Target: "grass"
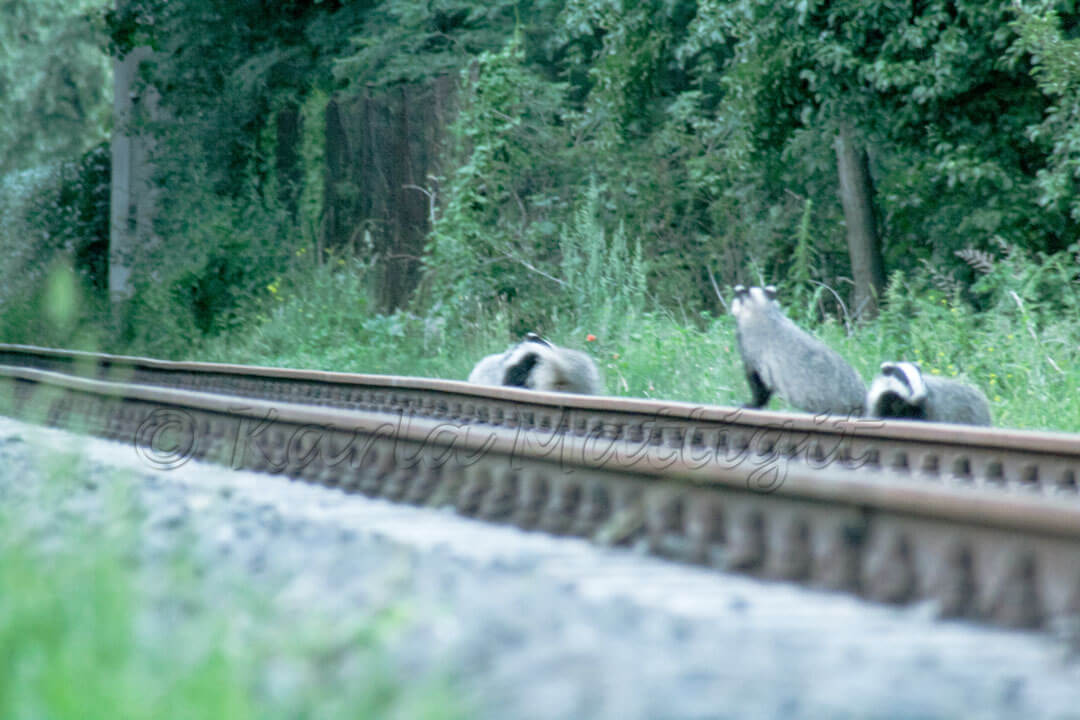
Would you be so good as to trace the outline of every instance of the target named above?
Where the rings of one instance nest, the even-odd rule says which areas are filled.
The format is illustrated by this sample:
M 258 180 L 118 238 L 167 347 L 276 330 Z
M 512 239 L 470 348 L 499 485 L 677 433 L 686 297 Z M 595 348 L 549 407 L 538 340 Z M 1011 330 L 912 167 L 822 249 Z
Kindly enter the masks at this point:
M 1043 282 L 1041 265 L 1013 260 L 986 278 L 975 297 L 983 311 L 973 311 L 972 292 L 943 292 L 928 285 L 927 279 L 893 277 L 878 319 L 849 329 L 829 316 L 823 321 L 796 300 L 788 304 L 796 320 L 846 357 L 869 384 L 883 360 L 917 360 L 927 372 L 962 379 L 979 386 L 990 399 L 996 426 L 1080 432 L 1080 288 L 1072 281 Z M 369 293 L 366 266 L 339 258 L 334 264 L 300 272 L 270 285 L 272 300 L 251 312 L 241 330 L 191 342 L 173 338 L 165 357 L 341 371 L 464 379 L 483 355 L 500 352 L 518 339 L 505 309 L 456 316 L 435 312 L 425 316 L 402 311 L 387 315 L 376 312 Z M 557 343 L 589 351 L 603 371 L 607 394 L 709 404 L 738 405 L 750 398 L 730 316 L 682 318 L 621 296 L 598 308 L 594 296 L 569 302 L 553 297 L 547 326 L 535 328 Z M 633 284 L 624 278 L 606 278 L 605 285 Z M 801 296 L 781 286 L 781 298 Z M 779 398 L 770 407 L 782 408 Z
M 996 426 L 1080 432 L 1080 318 L 1056 317 L 1052 307 L 1033 303 L 1022 313 L 1005 290 L 1000 293 L 1011 305 L 976 314 L 968 301 L 894 278 L 886 309 L 878 319 L 849 331 L 833 319 L 804 325 L 849 360 L 868 384 L 883 360 L 919 361 L 927 372 L 962 379 L 979 386 L 990 398 Z M 274 308 L 247 334 L 212 340 L 190 354 L 196 359 L 345 371 L 464 379 L 482 355 L 504 350 L 514 339 L 507 322 L 497 314 L 487 321 L 450 322 L 400 312 L 390 316 L 374 314 L 365 300 L 361 273 L 322 271 L 279 295 Z M 666 312 L 626 312 L 627 323 L 612 327 L 610 308 L 604 314 L 605 334 L 586 312 L 564 317 L 550 339 L 568 346 L 588 350 L 602 369 L 608 394 L 714 404 L 742 404 L 749 396 L 730 316 L 699 318 L 689 325 Z M 770 407 L 780 409 L 783 402 L 775 398 Z
M 13 719 L 146 720 L 213 718 L 464 718 L 442 681 L 421 678 L 407 687 L 398 684 L 384 671 L 386 647 L 403 621 L 394 607 L 353 618 L 310 616 L 284 618 L 239 578 L 233 586 L 209 588 L 181 549 L 162 567 L 147 567 L 139 563 L 139 516 L 123 498 L 131 481 L 119 475 L 99 491 L 111 499 L 101 524 L 61 510 L 61 498 L 88 472 L 76 456 L 54 457 L 39 474 L 45 480 L 21 509 L 6 502 L 0 509 L 0 717 Z M 351 671 L 333 658 L 351 657 Z

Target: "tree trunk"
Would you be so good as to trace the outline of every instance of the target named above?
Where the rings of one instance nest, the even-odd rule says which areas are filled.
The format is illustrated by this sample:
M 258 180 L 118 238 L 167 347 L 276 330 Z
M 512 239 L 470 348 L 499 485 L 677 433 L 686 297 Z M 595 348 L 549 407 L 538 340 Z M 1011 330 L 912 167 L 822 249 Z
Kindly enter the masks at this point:
M 278 182 L 278 199 L 288 212 L 294 223 L 297 218 L 300 192 L 303 181 L 303 170 L 301 160 L 300 146 L 302 141 L 300 108 L 295 104 L 289 104 L 278 110 L 275 120 L 276 124 L 275 170 Z
M 154 140 L 138 128 L 139 124 L 156 116 L 158 97 L 152 87 L 137 93 L 135 82 L 140 64 L 152 55 L 149 46 L 132 49 L 125 57 L 114 60 L 114 92 L 113 129 L 111 141 L 112 167 L 111 171 L 110 228 L 108 282 L 114 329 L 121 330 L 125 326 L 127 301 L 133 296 L 132 269 L 139 246 L 154 241 L 152 226 L 156 193 L 153 186 L 153 168 L 150 158 Z
M 845 123 L 840 127 L 835 143 L 841 200 L 844 212 L 850 258 L 855 285 L 854 314 L 858 317 L 874 317 L 877 312 L 878 299 L 884 287 L 885 281 L 881 244 L 874 209 L 874 192 L 866 149 L 855 141 L 851 127 Z
M 455 84 L 452 76 L 441 75 L 430 81 L 395 85 L 385 88 L 370 86 L 358 95 L 336 95 L 326 106 L 326 207 L 325 242 L 328 248 L 355 248 L 377 258 L 373 285 L 380 309 L 390 311 L 407 303 L 420 280 L 420 261 L 431 224 L 436 189 L 432 175 L 438 175 L 438 149 L 442 146 Z

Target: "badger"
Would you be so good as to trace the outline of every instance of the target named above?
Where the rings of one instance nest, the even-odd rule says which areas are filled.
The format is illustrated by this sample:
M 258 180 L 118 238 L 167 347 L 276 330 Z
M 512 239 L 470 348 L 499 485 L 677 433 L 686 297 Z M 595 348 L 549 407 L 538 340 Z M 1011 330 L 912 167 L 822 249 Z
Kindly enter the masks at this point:
M 511 386 L 541 391 L 566 392 L 584 394 L 598 394 L 601 390 L 601 379 L 595 364 L 586 353 L 557 346 L 534 333 L 528 333 L 522 342 L 503 353 L 486 356 L 475 366 L 467 381 L 478 384 Z
M 467 381 L 476 384 L 500 386 L 504 384 L 504 378 L 506 374 L 506 360 L 515 350 L 526 343 L 534 343 L 545 346 L 550 347 L 550 343 L 535 333 L 530 332 L 526 334 L 521 343 L 504 352 L 486 356 L 478 362 L 470 374 Z
M 477 363 L 468 377 L 467 382 L 475 384 L 488 385 L 501 385 L 505 370 L 505 359 L 507 351 L 486 356 Z
M 976 387 L 954 380 L 923 374 L 919 365 L 911 362 L 883 362 L 880 375 L 875 378 L 867 394 L 865 412 L 868 417 L 911 419 L 979 425 L 991 425 L 991 418 L 989 403 L 985 395 Z
M 736 324 L 736 337 L 753 398 L 745 407 L 760 408 L 766 405 L 774 391 L 797 409 L 813 413 L 851 414 L 861 412 L 865 399 L 865 386 L 859 374 L 837 353 L 796 325 L 784 315 L 776 299 L 776 287 L 747 287 L 740 285 L 735 287 L 735 296 L 730 308 Z

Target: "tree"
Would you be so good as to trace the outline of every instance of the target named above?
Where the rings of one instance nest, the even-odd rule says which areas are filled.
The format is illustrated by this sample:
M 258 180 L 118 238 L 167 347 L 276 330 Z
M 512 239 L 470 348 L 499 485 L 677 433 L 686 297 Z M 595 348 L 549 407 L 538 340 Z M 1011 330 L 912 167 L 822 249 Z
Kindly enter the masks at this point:
M 729 129 L 716 161 L 739 166 L 754 183 L 749 196 L 775 208 L 788 190 L 814 200 L 814 207 L 829 208 L 839 186 L 860 187 L 864 201 L 876 185 L 877 229 L 884 241 L 884 261 L 892 268 L 904 268 L 921 259 L 948 264 L 954 251 L 970 245 L 986 246 L 995 235 L 1032 249 L 1053 250 L 1065 248 L 1080 227 L 1057 203 L 1038 204 L 1038 182 L 1051 150 L 1051 137 L 1038 131 L 1052 102 L 1033 80 L 1029 58 L 1012 24 L 1013 11 L 1010 2 L 847 0 L 776 3 L 765 0 L 701 1 L 682 53 L 689 57 L 705 57 L 710 49 L 730 58 L 699 65 L 695 72 L 706 82 L 712 79 L 713 127 Z M 879 279 L 873 260 L 863 261 L 856 252 L 848 261 L 855 276 L 857 303 Z M 848 202 L 848 231 L 858 241 L 848 250 L 866 246 L 873 216 L 867 211 L 854 223 L 851 211 L 870 202 Z M 848 163 L 833 151 L 837 128 L 849 123 L 852 136 L 870 152 L 864 160 L 855 144 Z M 822 217 L 817 224 L 822 243 L 830 232 Z M 866 179 L 851 183 L 840 176 Z M 832 179 L 822 172 L 832 165 Z
M 104 49 L 101 15 L 108 0 L 0 0 L 0 96 L 5 99 L 0 105 L 0 175 L 46 163 L 77 158 L 104 139 L 110 123 L 111 91 L 109 61 Z
M 874 190 L 870 172 L 868 155 L 865 147 L 857 143 L 853 130 L 848 123 L 842 122 L 837 132 L 835 143 L 840 197 L 844 212 L 849 253 L 855 288 L 855 311 L 858 316 L 869 317 L 876 315 L 878 298 L 885 286 L 885 276 L 874 202 Z

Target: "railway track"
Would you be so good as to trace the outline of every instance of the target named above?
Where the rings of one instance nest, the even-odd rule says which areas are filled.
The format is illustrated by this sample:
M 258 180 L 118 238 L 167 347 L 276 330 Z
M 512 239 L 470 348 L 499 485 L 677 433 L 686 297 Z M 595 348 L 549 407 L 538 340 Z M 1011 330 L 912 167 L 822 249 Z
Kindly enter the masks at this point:
M 842 419 L 639 400 L 562 395 L 424 379 L 161 361 L 0 344 L 0 413 L 126 442 L 156 467 L 171 468 L 192 458 L 289 477 L 402 502 L 453 507 L 462 514 L 546 532 L 584 536 L 606 544 L 636 544 L 677 559 L 845 592 L 888 603 L 927 602 L 943 617 L 963 617 L 1014 627 L 1071 630 L 1080 625 L 1080 443 L 1075 436 L 931 424 Z

